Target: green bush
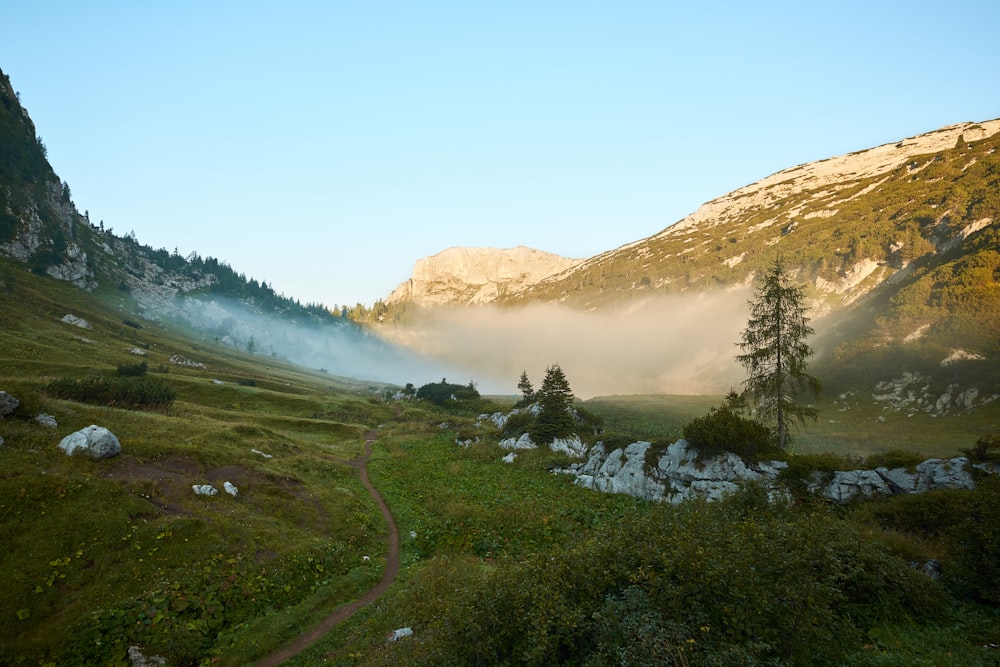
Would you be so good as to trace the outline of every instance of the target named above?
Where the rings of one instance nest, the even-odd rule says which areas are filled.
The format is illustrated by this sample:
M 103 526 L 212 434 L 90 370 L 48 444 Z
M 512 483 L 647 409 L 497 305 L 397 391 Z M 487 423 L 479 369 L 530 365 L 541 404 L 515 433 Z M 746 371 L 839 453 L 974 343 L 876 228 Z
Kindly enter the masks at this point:
M 117 372 L 119 376 L 128 377 L 137 377 L 144 376 L 148 370 L 148 365 L 146 361 L 143 361 L 138 363 L 122 363 L 117 365 Z
M 522 411 L 509 416 L 501 432 L 501 439 L 516 438 L 527 432 L 534 419 L 533 413 L 526 411 Z
M 968 449 L 962 449 L 961 452 L 968 457 L 969 461 L 974 464 L 986 463 L 987 464 L 1000 464 L 1000 437 L 991 435 L 987 435 L 978 439 L 974 446 Z
M 130 409 L 168 409 L 176 398 L 174 390 L 164 381 L 146 376 L 136 377 L 107 377 L 98 375 L 82 379 L 70 378 L 63 378 L 52 381 L 45 387 L 45 391 L 54 397 L 91 404 Z
M 417 391 L 415 396 L 419 399 L 425 399 L 437 405 L 444 405 L 450 400 L 461 401 L 480 399 L 480 394 L 472 382 L 465 386 L 446 382 L 444 378 L 440 383 L 431 383 L 423 385 Z
M 831 512 L 806 512 L 784 504 L 771 504 L 757 487 L 715 503 L 698 502 L 640 512 L 624 512 L 618 520 L 598 526 L 576 542 L 524 559 L 502 559 L 489 568 L 467 568 L 453 576 L 437 571 L 425 582 L 419 579 L 395 602 L 408 610 L 407 620 L 421 630 L 422 641 L 387 647 L 380 664 L 490 664 L 559 665 L 657 664 L 670 665 L 842 664 L 843 655 L 862 644 L 874 622 L 928 620 L 943 612 L 946 602 L 941 586 L 867 538 L 860 526 Z M 430 597 L 423 584 L 433 588 L 434 604 L 409 606 L 406 595 Z
M 864 463 L 865 467 L 872 468 L 884 467 L 889 469 L 904 468 L 912 470 L 927 458 L 915 452 L 909 452 L 898 449 L 882 452 L 866 457 Z
M 698 451 L 700 457 L 710 458 L 725 452 L 731 452 L 747 460 L 753 461 L 778 452 L 772 431 L 767 427 L 757 421 L 743 417 L 727 404 L 716 408 L 711 408 L 707 415 L 694 419 L 682 428 L 684 437 L 690 445 Z

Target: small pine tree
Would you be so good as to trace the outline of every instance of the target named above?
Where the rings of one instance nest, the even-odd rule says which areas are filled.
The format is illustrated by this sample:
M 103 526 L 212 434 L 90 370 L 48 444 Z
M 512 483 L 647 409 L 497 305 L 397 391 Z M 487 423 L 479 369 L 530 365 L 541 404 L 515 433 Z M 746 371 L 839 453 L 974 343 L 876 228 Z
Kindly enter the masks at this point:
M 535 401 L 535 393 L 532 385 L 527 375 L 526 371 L 522 371 L 517 387 L 522 393 L 522 398 L 517 405 L 525 406 Z
M 571 410 L 574 397 L 564 373 L 557 363 L 547 368 L 545 377 L 536 398 L 540 408 L 539 413 L 529 429 L 529 435 L 536 444 L 547 444 L 558 438 L 563 438 L 572 435 L 574 428 L 574 419 Z

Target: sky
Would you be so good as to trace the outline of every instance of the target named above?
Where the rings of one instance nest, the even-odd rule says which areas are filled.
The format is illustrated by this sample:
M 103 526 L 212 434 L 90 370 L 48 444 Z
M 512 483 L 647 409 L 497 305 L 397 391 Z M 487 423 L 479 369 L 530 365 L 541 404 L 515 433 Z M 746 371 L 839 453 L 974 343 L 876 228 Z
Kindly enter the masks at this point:
M 1000 4 L 994 0 L 941 2 L 673 2 L 661 1 L 356 2 L 324 1 L 162 3 L 36 0 L 0 3 L 0 60 L 80 212 L 151 247 L 212 256 L 304 303 L 371 305 L 409 277 L 417 260 L 453 246 L 508 248 L 523 245 L 573 258 L 586 258 L 657 233 L 716 197 L 789 167 L 891 142 L 955 123 L 1000 118 Z

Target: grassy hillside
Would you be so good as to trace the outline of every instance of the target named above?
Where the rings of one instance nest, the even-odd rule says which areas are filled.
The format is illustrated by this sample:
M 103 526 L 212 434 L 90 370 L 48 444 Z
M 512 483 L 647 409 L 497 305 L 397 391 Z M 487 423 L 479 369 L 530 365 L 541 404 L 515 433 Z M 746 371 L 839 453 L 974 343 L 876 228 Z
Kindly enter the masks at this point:
M 374 397 L 378 388 L 195 342 L 181 333 L 153 325 L 67 284 L 33 275 L 9 263 L 0 266 L 0 388 L 22 401 L 16 414 L 0 422 L 4 468 L 0 481 L 0 522 L 7 575 L 0 587 L 5 610 L 0 637 L 0 664 L 35 664 L 61 656 L 58 664 L 101 664 L 124 659 L 123 647 L 134 641 L 171 655 L 180 664 L 206 655 L 210 647 L 231 642 L 247 659 L 301 629 L 332 605 L 352 599 L 379 578 L 385 523 L 348 462 L 361 454 L 365 432 L 392 417 L 392 411 Z M 178 396 L 166 411 L 126 410 L 53 398 L 45 387 L 56 378 L 116 377 L 118 364 L 148 363 L 150 377 L 164 381 Z M 92 423 L 107 427 L 122 441 L 122 455 L 102 462 L 66 457 L 56 446 L 62 437 Z M 213 483 L 221 490 L 216 498 L 195 497 L 192 484 Z M 47 429 L 32 419 L 39 412 L 54 415 L 59 427 Z M 69 312 L 90 322 L 92 330 L 59 321 Z M 204 364 L 204 368 L 178 366 L 169 361 L 174 354 Z M 224 480 L 240 488 L 236 499 L 221 492 Z
M 0 266 L 0 388 L 23 401 L 16 414 L 1 421 L 0 529 L 7 575 L 0 585 L 0 664 L 126 665 L 126 647 L 135 643 L 177 665 L 249 665 L 311 628 L 333 608 L 357 598 L 380 579 L 386 561 L 386 524 L 349 462 L 359 457 L 369 433 L 377 435 L 369 476 L 389 504 L 401 534 L 402 573 L 386 597 L 337 628 L 289 664 L 618 664 L 624 655 L 635 664 L 815 664 L 813 653 L 860 664 L 988 664 L 1000 636 L 993 609 L 1000 601 L 995 574 L 1000 545 L 975 527 L 995 526 L 996 484 L 971 494 L 936 494 L 927 505 L 890 501 L 845 511 L 818 506 L 769 510 L 751 491 L 715 508 L 696 503 L 679 509 L 581 489 L 548 469 L 567 460 L 544 450 L 523 453 L 514 465 L 503 464 L 493 435 L 475 425 L 478 412 L 501 408 L 486 401 L 442 407 L 416 402 L 385 402 L 383 388 L 213 346 L 134 316 L 120 293 L 91 294 L 8 263 Z M 146 361 L 149 377 L 170 386 L 177 398 L 164 410 L 123 409 L 52 397 L 51 382 L 59 378 L 118 377 L 117 367 Z M 701 413 L 715 398 L 597 398 L 586 406 L 621 436 L 658 440 L 674 437 L 688 415 Z M 122 455 L 99 462 L 65 456 L 56 446 L 62 437 L 90 424 L 106 425 L 122 441 Z M 916 451 L 945 453 L 933 430 L 941 421 L 910 430 Z M 191 484 L 229 482 L 239 487 L 239 496 L 196 497 Z M 935 583 L 906 564 L 940 559 L 948 576 Z M 415 639 L 386 645 L 385 635 L 404 625 L 415 628 Z M 68 312 L 92 323 L 86 330 L 60 321 Z M 874 416 L 846 411 L 845 430 Z M 483 442 L 464 449 L 454 439 L 479 434 Z M 54 430 L 33 420 L 41 412 L 58 419 Z M 852 453 L 880 451 L 885 443 L 872 441 Z M 205 368 L 172 364 L 175 355 L 203 364 Z

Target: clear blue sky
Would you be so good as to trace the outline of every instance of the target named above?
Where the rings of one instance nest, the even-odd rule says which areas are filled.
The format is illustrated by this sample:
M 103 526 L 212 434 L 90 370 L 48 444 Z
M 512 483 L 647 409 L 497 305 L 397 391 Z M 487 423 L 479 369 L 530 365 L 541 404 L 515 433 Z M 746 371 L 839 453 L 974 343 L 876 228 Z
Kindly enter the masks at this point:
M 744 3 L 641 1 L 503 2 L 90 2 L 0 2 L 0 63 L 36 124 L 57 173 L 70 185 L 77 208 L 119 233 L 134 231 L 141 243 L 219 258 L 303 302 L 370 305 L 408 277 L 416 260 L 451 246 L 533 247 L 569 257 L 588 257 L 656 233 L 716 197 L 787 167 L 875 146 L 959 122 L 1000 118 L 1000 1 L 933 2 Z

